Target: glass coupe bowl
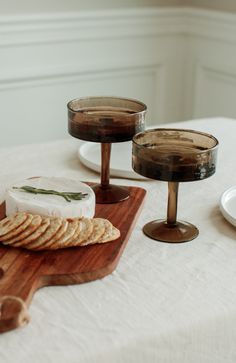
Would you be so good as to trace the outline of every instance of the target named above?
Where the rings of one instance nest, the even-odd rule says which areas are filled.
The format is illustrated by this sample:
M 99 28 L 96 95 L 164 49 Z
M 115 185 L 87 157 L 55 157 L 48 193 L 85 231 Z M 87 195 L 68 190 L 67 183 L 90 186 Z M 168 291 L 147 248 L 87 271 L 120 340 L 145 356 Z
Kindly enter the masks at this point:
M 74 99 L 67 104 L 68 111 L 68 131 L 72 136 L 82 140 L 101 143 L 101 182 L 92 187 L 95 193 L 97 203 L 115 203 L 129 198 L 129 189 L 125 187 L 110 184 L 110 156 L 112 143 L 128 141 L 137 133 L 144 130 L 145 122 L 145 116 L 147 108 L 145 104 L 137 100 L 125 98 L 113 97 L 90 97 Z

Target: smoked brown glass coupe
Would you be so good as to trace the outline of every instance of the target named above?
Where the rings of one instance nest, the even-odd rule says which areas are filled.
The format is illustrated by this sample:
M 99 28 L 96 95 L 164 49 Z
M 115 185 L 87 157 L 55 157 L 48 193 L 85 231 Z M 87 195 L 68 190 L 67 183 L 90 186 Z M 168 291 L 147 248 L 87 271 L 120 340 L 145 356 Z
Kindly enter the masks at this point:
M 143 232 L 151 238 L 159 241 L 176 243 L 189 241 L 198 236 L 199 232 L 195 226 L 187 222 L 181 221 L 177 221 L 177 203 L 179 182 L 185 182 L 201 180 L 209 177 L 215 173 L 218 144 L 218 140 L 213 136 L 209 134 L 192 130 L 184 129 L 158 128 L 160 129 L 151 129 L 140 133 L 134 136 L 132 147 L 132 165 L 135 172 L 149 178 L 168 182 L 168 195 L 167 220 L 155 220 L 146 224 L 143 228 Z
M 145 116 L 147 108 L 145 104 L 137 100 L 124 98 L 112 97 L 90 97 L 86 98 L 81 98 L 70 101 L 67 106 L 68 110 L 68 130 L 71 135 L 79 139 L 88 141 L 101 143 L 101 182 L 92 187 L 95 193 L 97 203 L 115 203 L 129 198 L 129 190 L 125 187 L 110 184 L 110 156 L 112 143 L 117 142 L 122 142 L 132 140 L 132 137 L 137 133 L 144 130 L 145 122 Z

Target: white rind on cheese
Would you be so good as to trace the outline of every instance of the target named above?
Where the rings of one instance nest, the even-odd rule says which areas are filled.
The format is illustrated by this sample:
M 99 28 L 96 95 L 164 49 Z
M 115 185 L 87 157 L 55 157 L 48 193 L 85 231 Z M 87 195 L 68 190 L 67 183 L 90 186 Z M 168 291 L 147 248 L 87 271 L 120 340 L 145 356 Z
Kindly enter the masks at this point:
M 39 177 L 37 178 L 29 179 L 14 183 L 11 188 L 8 189 L 6 193 L 6 215 L 8 216 L 19 211 L 25 211 L 34 214 L 38 214 L 46 216 L 56 216 L 66 218 L 84 217 L 91 218 L 95 215 L 95 195 L 92 189 L 87 185 L 81 182 L 61 177 Z M 55 190 L 61 192 L 77 192 L 88 193 L 82 200 L 68 202 L 60 196 L 39 194 L 34 194 L 14 189 L 12 187 L 21 187 L 27 185 L 37 188 Z

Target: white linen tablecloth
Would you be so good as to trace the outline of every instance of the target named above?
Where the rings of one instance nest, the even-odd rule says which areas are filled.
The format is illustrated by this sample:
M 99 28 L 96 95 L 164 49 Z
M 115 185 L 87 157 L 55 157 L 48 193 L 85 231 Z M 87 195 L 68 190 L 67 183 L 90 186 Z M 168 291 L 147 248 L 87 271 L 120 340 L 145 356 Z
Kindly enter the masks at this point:
M 199 120 L 163 125 L 195 129 L 211 133 L 220 140 L 216 175 L 200 182 L 180 183 L 178 210 L 178 218 L 194 223 L 200 230 L 199 238 L 187 243 L 171 245 L 151 240 L 142 233 L 142 228 L 145 223 L 156 218 L 165 218 L 167 202 L 167 183 L 149 180 L 138 181 L 121 179 L 113 179 L 114 183 L 140 186 L 147 190 L 146 202 L 115 272 L 100 280 L 80 285 L 48 287 L 38 290 L 34 296 L 29 309 L 32 321 L 24 328 L 2 334 L 0 338 L 0 363 L 72 362 L 77 363 L 137 363 L 141 362 L 176 363 L 236 363 L 236 229 L 224 220 L 219 210 L 219 199 L 224 190 L 236 183 L 236 120 L 217 118 Z M 26 177 L 41 175 L 54 176 L 63 176 L 83 180 L 99 180 L 99 175 L 82 166 L 77 156 L 79 140 L 71 139 L 35 145 L 27 145 L 0 149 L 0 196 L 3 201 L 6 186 Z

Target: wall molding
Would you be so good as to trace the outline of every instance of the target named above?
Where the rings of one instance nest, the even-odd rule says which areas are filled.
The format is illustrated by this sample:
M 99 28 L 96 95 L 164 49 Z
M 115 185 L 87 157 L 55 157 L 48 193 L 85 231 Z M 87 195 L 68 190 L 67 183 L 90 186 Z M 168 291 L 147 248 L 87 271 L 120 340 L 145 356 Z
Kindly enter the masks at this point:
M 16 16 L 0 16 L 0 47 L 8 47 L 20 45 L 24 45 L 68 42 L 73 42 L 79 40 L 122 38 L 125 37 L 139 37 L 163 35 L 180 34 L 189 35 L 214 39 L 230 42 L 236 42 L 236 14 L 227 13 L 186 7 L 177 7 L 155 8 L 126 9 L 87 11 L 83 11 L 79 13 L 45 14 L 38 15 Z
M 66 44 L 81 41 L 91 41 L 119 39 L 161 37 L 172 36 L 187 36 L 202 37 L 219 41 L 236 42 L 236 14 L 228 14 L 215 11 L 203 10 L 188 8 L 171 8 L 151 8 L 97 11 L 84 11 L 79 13 L 48 14 L 20 16 L 0 16 L 0 48 L 10 48 L 32 46 L 34 47 L 59 43 Z M 22 70 L 20 77 L 18 70 L 14 74 L 14 70 L 0 70 L 0 80 L 5 86 L 10 84 L 22 82 L 24 83 L 30 79 L 47 78 L 66 77 L 74 74 L 90 72 L 102 72 L 104 65 L 94 64 L 81 65 L 76 69 L 68 71 L 65 66 L 61 67 L 49 68 L 44 67 L 43 71 L 32 69 Z M 117 64 L 112 64 L 110 69 L 117 68 Z M 141 63 L 137 64 L 132 64 L 133 67 L 139 67 Z M 121 66 L 122 69 L 125 66 L 130 67 L 126 64 Z
M 0 91 L 19 88 L 31 87 L 35 87 L 43 85 L 47 85 L 60 84 L 74 82 L 99 79 L 111 78 L 115 78 L 125 74 L 130 75 L 140 75 L 146 73 L 152 72 L 156 72 L 162 64 L 160 61 L 159 63 L 147 64 L 143 63 L 139 65 L 129 64 L 125 63 L 122 65 L 117 66 L 117 64 L 111 65 L 105 68 L 103 67 L 98 67 L 94 69 L 91 69 L 87 67 L 76 67 L 72 69 L 69 67 L 62 68 L 49 70 L 47 72 L 43 71 L 37 74 L 33 73 L 27 73 L 21 76 L 17 75 L 10 78 L 6 78 L 2 77 L 0 85 Z
M 181 9 L 173 8 L 168 9 L 152 8 L 144 8 L 142 9 L 110 10 L 111 11 L 90 11 L 78 13 L 48 14 L 21 16 L 0 16 L 0 47 L 9 47 L 9 46 L 53 43 L 60 42 L 72 42 L 80 40 L 121 38 L 128 37 L 142 37 L 163 34 L 183 33 L 185 27 L 183 16 Z
M 185 30 L 187 35 L 201 37 L 214 40 L 228 42 L 236 42 L 236 14 L 226 13 L 212 10 L 207 10 L 188 8 L 184 8 L 182 11 L 185 22 L 186 29 Z
M 211 61 L 202 59 L 197 65 L 196 68 L 196 75 L 193 104 L 194 105 L 193 112 L 193 117 L 198 117 L 198 113 L 201 108 L 202 100 L 208 96 L 204 92 L 204 82 L 213 82 L 218 84 L 218 89 L 224 90 L 224 87 L 228 88 L 231 84 L 236 91 L 236 66 L 229 66 L 228 64 L 216 62 L 212 60 Z M 226 100 L 223 98 L 220 100 L 224 103 Z M 220 102 L 218 99 L 216 102 Z M 227 93 L 225 97 L 227 98 Z
M 0 49 L 22 47 L 37 47 L 60 43 L 69 44 L 80 41 L 94 42 L 104 40 L 146 38 L 157 37 L 163 39 L 167 36 L 197 37 L 226 42 L 236 42 L 236 14 L 221 13 L 216 11 L 202 10 L 186 7 L 168 8 L 153 8 L 86 11 L 79 13 L 47 14 L 21 16 L 0 16 Z M 39 69 L 22 69 L 20 76 L 18 69 L 9 69 L 0 70 L 0 80 L 4 86 L 28 81 L 30 79 L 66 77 L 75 74 L 88 72 L 92 73 L 105 71 L 104 64 L 92 63 L 80 64 L 78 69 L 62 66 L 48 67 L 44 64 L 42 73 Z M 109 61 L 111 70 L 117 68 L 116 62 Z M 139 59 L 136 64 L 132 61 L 132 68 L 142 66 Z M 127 62 L 119 68 L 129 67 Z M 147 62 L 144 57 L 143 64 Z

